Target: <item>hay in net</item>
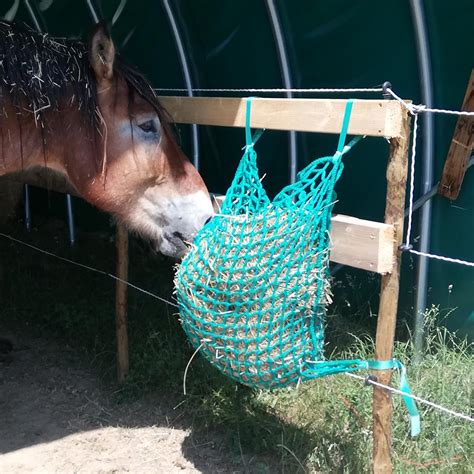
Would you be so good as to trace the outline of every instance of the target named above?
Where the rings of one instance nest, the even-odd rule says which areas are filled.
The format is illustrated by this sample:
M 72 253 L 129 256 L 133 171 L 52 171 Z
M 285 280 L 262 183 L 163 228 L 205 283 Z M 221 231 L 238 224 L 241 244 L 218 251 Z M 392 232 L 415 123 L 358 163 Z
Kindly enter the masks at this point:
M 194 347 L 202 346 L 201 350 L 208 359 L 228 376 L 248 385 L 266 387 L 283 386 L 298 380 L 305 359 L 314 357 L 319 350 L 312 341 L 312 333 L 316 335 L 317 346 L 322 348 L 323 306 L 330 301 L 329 285 L 327 273 L 328 248 L 314 253 L 315 243 L 313 237 L 302 229 L 296 213 L 291 213 L 269 206 L 266 211 L 251 219 L 244 215 L 215 217 L 220 232 L 208 228 L 178 270 L 177 281 L 178 294 L 185 292 L 185 298 L 179 297 L 183 325 Z
M 330 361 L 322 363 L 325 307 L 331 301 L 328 276 L 329 256 L 329 236 L 335 184 L 340 176 L 343 168 L 341 157 L 353 145 L 343 146 L 350 114 L 347 110 L 338 150 L 335 155 L 317 159 L 300 172 L 295 183 L 286 187 L 270 202 L 259 178 L 254 147 L 256 139 L 251 137 L 249 124 L 250 104 L 248 100 L 247 109 L 246 148 L 231 186 L 228 191 L 220 213 L 198 234 L 191 250 L 181 264 L 176 275 L 175 284 L 182 325 L 191 343 L 214 365 L 231 378 L 250 386 L 264 388 L 282 387 L 296 382 L 301 378 L 312 378 L 346 370 L 354 365 L 354 361 Z

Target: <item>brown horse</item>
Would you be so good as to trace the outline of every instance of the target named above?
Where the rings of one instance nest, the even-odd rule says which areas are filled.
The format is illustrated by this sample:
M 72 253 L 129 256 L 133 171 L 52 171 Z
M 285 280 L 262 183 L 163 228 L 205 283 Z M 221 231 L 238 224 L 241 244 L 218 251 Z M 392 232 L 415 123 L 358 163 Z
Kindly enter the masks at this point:
M 15 24 L 0 21 L 0 175 L 42 166 L 64 175 L 80 196 L 97 207 L 110 213 L 140 235 L 151 240 L 159 252 L 174 257 L 181 257 L 199 229 L 214 213 L 204 181 L 179 148 L 172 135 L 165 111 L 160 105 L 149 83 L 117 54 L 112 40 L 103 26 L 96 27 L 87 45 L 74 40 L 51 38 Z

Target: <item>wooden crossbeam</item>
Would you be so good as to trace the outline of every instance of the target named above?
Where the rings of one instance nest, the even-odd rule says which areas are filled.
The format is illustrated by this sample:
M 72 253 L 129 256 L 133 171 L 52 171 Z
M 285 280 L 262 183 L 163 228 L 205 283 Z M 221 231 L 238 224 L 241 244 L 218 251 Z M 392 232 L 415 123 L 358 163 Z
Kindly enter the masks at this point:
M 459 116 L 451 143 L 438 189 L 439 194 L 449 199 L 454 200 L 458 197 L 467 167 L 469 159 L 474 146 L 474 117 L 464 116 Z M 474 70 L 473 68 L 467 87 L 462 107 L 462 111 L 467 111 L 474 112 Z
M 251 126 L 255 128 L 262 128 L 278 130 L 290 130 L 310 132 L 333 133 L 340 133 L 347 100 L 343 99 L 293 99 L 271 98 L 254 98 L 252 103 Z M 245 127 L 246 105 L 246 98 L 169 97 L 161 96 L 159 100 L 169 113 L 174 121 L 178 123 L 238 127 Z M 403 132 L 401 125 L 406 112 L 398 101 L 386 100 L 354 100 L 353 108 L 348 133 L 354 135 L 380 136 L 389 138 L 400 137 Z
M 353 217 L 342 215 L 336 215 L 332 217 L 331 237 L 332 245 L 330 257 L 331 261 L 342 264 L 382 274 L 386 274 L 392 272 L 396 257 L 394 253 L 394 244 L 395 234 L 393 225 L 360 219 Z

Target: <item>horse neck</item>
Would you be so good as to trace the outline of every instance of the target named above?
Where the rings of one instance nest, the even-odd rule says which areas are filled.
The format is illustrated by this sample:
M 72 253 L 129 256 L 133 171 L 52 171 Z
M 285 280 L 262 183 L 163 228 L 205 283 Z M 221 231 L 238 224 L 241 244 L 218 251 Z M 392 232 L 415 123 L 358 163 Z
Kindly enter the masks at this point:
M 83 173 L 90 176 L 93 171 L 91 165 L 93 157 L 88 155 L 92 152 L 91 143 L 84 143 L 84 131 L 81 124 L 82 120 L 79 112 L 71 109 L 65 109 L 61 112 L 53 112 L 45 114 L 43 122 L 35 120 L 33 114 L 23 115 L 17 115 L 13 107 L 7 106 L 0 122 L 0 175 L 24 171 L 37 167 L 45 167 L 62 174 L 72 181 L 77 174 L 78 164 L 76 158 L 79 153 Z

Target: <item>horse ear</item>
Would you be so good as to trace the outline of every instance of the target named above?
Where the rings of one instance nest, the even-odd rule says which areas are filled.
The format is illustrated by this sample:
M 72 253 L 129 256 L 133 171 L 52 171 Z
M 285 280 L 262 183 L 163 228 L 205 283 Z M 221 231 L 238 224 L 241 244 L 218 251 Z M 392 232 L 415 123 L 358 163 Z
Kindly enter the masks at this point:
M 113 79 L 113 71 L 115 56 L 115 47 L 106 27 L 103 23 L 99 23 L 93 30 L 89 43 L 89 61 L 95 73 L 98 84 L 99 83 L 107 82 L 108 83 Z

